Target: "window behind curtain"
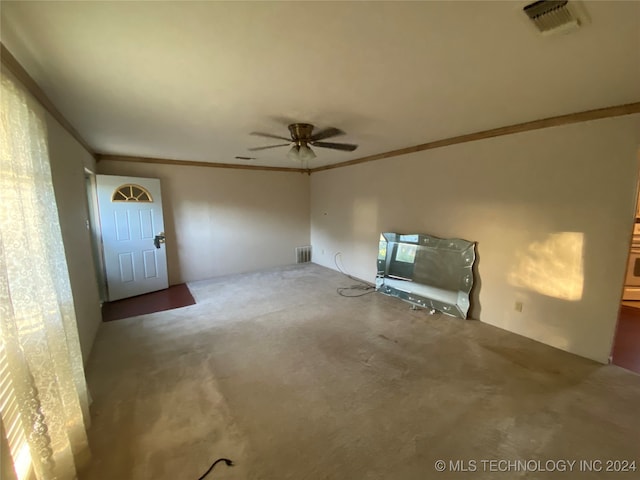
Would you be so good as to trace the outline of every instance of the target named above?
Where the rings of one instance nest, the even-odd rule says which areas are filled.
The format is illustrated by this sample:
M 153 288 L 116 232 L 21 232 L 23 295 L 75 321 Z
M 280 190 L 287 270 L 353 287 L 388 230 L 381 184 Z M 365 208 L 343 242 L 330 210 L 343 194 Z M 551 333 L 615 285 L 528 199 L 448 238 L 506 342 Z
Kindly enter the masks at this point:
M 42 108 L 11 75 L 2 69 L 0 99 L 0 405 L 3 430 L 11 455 L 18 480 L 28 479 L 30 467 L 37 480 L 76 479 L 78 467 L 90 458 L 85 426 L 89 420 L 88 401 L 73 300 L 53 186 L 49 158 L 46 117 Z

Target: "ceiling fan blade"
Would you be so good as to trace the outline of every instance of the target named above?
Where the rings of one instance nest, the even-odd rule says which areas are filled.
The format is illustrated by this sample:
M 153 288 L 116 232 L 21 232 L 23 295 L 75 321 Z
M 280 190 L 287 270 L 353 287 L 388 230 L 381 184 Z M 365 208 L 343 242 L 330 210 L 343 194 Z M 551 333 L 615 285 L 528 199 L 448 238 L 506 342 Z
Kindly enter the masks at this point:
M 358 145 L 350 144 L 339 143 L 323 142 L 312 142 L 311 144 L 315 147 L 327 148 L 345 151 L 353 151 L 357 149 Z
M 250 135 L 265 137 L 283 140 L 290 142 L 291 142 L 291 139 L 289 138 L 271 134 L 259 132 L 251 132 Z
M 343 131 L 333 127 L 329 127 L 314 134 L 310 136 L 310 141 L 312 142 L 320 140 L 346 134 Z
M 266 146 L 260 147 L 248 148 L 249 151 L 256 151 L 285 146 L 289 146 L 290 142 L 285 144 L 281 144 Z

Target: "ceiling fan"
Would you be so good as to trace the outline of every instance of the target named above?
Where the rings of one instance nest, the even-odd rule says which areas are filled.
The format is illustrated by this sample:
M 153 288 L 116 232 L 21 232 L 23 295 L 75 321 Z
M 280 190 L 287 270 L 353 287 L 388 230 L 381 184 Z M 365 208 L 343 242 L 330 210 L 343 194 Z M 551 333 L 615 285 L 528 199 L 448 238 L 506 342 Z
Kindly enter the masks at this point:
M 252 135 L 283 140 L 287 142 L 275 145 L 260 147 L 249 148 L 250 151 L 255 151 L 286 146 L 293 144 L 287 155 L 291 160 L 302 161 L 310 160 L 316 157 L 310 146 L 346 151 L 354 151 L 358 146 L 353 144 L 325 142 L 321 140 L 341 135 L 346 133 L 336 128 L 330 127 L 313 134 L 314 125 L 305 123 L 295 123 L 288 126 L 290 133 L 290 138 L 266 133 L 256 132 L 251 132 Z

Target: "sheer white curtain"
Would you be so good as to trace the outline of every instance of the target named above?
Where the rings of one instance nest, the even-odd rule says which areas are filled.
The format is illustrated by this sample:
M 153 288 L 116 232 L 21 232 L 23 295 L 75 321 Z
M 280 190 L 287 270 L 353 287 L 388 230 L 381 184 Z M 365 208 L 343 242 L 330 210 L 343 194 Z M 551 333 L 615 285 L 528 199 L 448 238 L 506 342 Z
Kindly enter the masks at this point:
M 19 477 L 24 474 L 25 464 L 30 462 L 38 480 L 64 480 L 76 478 L 76 467 L 90 457 L 85 429 L 89 420 L 87 393 L 72 296 L 51 176 L 44 113 L 39 105 L 7 72 L 2 72 L 0 97 L 1 107 L 0 154 L 0 377 L 3 387 L 2 419 L 5 432 L 12 431 L 13 438 L 23 438 L 23 445 L 11 445 L 13 459 Z

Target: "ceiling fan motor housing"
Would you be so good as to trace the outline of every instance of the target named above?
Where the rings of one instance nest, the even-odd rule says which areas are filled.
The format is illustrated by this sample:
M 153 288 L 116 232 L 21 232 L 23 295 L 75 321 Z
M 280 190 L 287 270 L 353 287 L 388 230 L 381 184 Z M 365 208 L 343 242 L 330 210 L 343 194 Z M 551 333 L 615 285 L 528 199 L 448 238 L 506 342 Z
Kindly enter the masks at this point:
M 296 123 L 288 126 L 293 141 L 299 145 L 304 143 L 305 144 L 309 142 L 314 126 L 310 124 L 302 123 Z

